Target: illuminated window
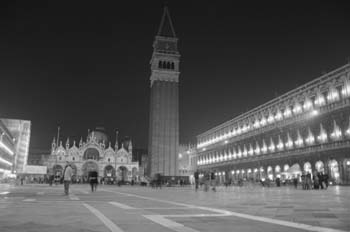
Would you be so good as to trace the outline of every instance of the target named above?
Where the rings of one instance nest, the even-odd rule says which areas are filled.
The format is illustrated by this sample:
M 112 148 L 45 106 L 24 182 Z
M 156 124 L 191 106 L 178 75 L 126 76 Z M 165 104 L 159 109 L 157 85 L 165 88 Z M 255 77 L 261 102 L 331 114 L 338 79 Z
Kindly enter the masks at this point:
M 309 111 L 307 110 L 311 110 L 313 105 L 312 106 L 312 102 L 309 97 L 306 97 L 303 105 L 304 110 Z
M 289 133 L 287 133 L 287 140 L 286 144 L 285 144 L 288 149 L 292 149 L 293 147 L 293 142 L 291 138 Z
M 297 141 L 296 139 L 295 143 L 297 147 L 302 147 L 304 144 L 303 138 L 302 137 L 298 129 L 297 134 Z
M 333 131 L 330 136 L 332 139 L 333 140 L 338 140 L 342 138 L 342 133 L 339 127 L 336 123 L 334 119 L 333 124 Z
M 274 142 L 272 138 L 270 138 L 270 143 L 269 150 L 270 152 L 274 152 L 275 150 L 275 146 Z
M 350 82 L 348 78 L 347 77 L 344 81 L 344 83 L 342 87 L 341 93 L 343 97 L 350 97 Z
M 312 133 L 310 128 L 308 128 L 308 137 L 306 139 L 306 143 L 309 145 L 313 145 L 315 140 L 314 135 Z
M 350 137 L 350 118 L 349 116 L 349 121 L 347 131 L 346 129 L 346 133 L 345 131 L 347 137 Z
M 317 138 L 317 139 L 320 143 L 324 143 L 328 141 L 328 137 L 325 129 L 324 129 L 322 124 L 320 124 L 320 134 Z
M 339 100 L 339 94 L 337 89 L 332 85 L 329 89 L 327 97 L 327 100 L 330 102 L 334 102 Z
M 263 140 L 263 144 L 261 150 L 263 153 L 264 154 L 268 153 L 267 152 L 267 146 L 264 139 Z
M 272 113 L 270 111 L 269 113 L 268 120 L 267 118 L 268 123 L 273 123 L 274 121 L 274 117 Z
M 284 144 L 280 136 L 277 137 L 279 137 L 279 141 L 277 147 L 279 151 L 282 151 L 284 148 Z
M 290 117 L 292 114 L 291 110 L 289 106 L 286 106 L 285 110 L 284 111 L 283 116 L 286 118 Z
M 262 126 L 265 126 L 267 122 L 265 116 L 262 116 L 262 118 L 260 122 L 261 127 Z
M 249 149 L 248 153 L 251 157 L 254 153 L 253 148 L 251 144 L 249 144 Z
M 254 151 L 256 155 L 259 155 L 260 153 L 260 147 L 257 141 L 256 142 L 255 151 Z
M 282 113 L 280 109 L 278 109 L 276 113 L 275 118 L 277 121 L 281 120 L 283 118 Z
M 244 145 L 243 152 L 243 156 L 246 157 L 247 157 L 248 152 L 247 151 L 246 145 Z
M 296 114 L 300 114 L 302 112 L 302 108 L 299 102 L 295 102 L 295 104 L 293 108 L 293 113 Z
M 318 91 L 315 99 L 315 105 L 319 107 L 325 105 L 325 99 L 323 95 L 320 91 Z

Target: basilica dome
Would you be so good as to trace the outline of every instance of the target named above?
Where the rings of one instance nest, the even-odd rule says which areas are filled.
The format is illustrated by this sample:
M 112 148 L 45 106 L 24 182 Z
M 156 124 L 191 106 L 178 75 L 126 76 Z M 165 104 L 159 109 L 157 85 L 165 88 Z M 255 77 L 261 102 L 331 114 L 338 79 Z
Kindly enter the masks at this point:
M 96 127 L 96 129 L 95 129 L 91 132 L 89 133 L 89 137 L 91 137 L 93 131 L 94 134 L 95 139 L 96 138 L 97 143 L 104 143 L 106 147 L 109 143 L 109 138 L 104 128 L 105 127 Z

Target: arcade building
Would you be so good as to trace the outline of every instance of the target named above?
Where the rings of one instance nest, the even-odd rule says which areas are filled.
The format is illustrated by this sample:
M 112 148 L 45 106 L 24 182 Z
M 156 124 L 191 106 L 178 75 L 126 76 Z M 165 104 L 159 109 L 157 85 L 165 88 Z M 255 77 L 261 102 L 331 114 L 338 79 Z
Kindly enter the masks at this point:
M 62 176 L 65 165 L 68 160 L 71 164 L 73 169 L 75 181 L 80 182 L 87 181 L 89 172 L 92 171 L 98 171 L 99 179 L 103 178 L 107 182 L 115 183 L 119 181 L 137 181 L 139 178 L 139 166 L 138 162 L 132 162 L 132 143 L 130 139 L 124 139 L 119 148 L 118 135 L 113 148 L 107 135 L 102 128 L 98 128 L 88 134 L 86 141 L 81 138 L 78 145 L 74 140 L 72 145 L 71 145 L 68 137 L 64 147 L 61 140 L 59 144 L 54 137 L 52 144 L 51 153 L 48 158 L 44 163 L 47 167 L 49 173 L 58 176 Z
M 228 180 L 246 179 L 258 181 L 262 179 L 274 180 L 278 177 L 282 179 L 289 179 L 307 173 L 313 175 L 319 172 L 328 174 L 330 182 L 337 184 L 350 184 L 350 64 L 347 64 L 276 98 L 228 121 L 197 136 L 197 153 L 195 157 L 196 168 L 202 171 L 213 171 L 217 177 L 222 183 Z

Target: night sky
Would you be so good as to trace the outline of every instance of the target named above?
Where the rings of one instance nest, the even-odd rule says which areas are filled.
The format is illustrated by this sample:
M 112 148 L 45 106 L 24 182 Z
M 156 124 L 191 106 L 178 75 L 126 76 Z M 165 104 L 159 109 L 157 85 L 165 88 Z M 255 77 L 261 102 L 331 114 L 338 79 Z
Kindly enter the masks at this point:
M 160 22 L 163 8 L 163 1 L 50 1 L 27 1 L 23 3 L 8 1 L 0 1 L 0 117 L 32 120 L 31 148 L 49 149 L 59 124 L 62 137 L 79 140 L 81 136 L 86 137 L 87 130 L 103 125 L 113 141 L 118 127 L 120 137 L 131 136 L 135 148 L 147 148 L 148 133 L 150 81 L 150 60 L 152 53 L 152 44 Z M 290 1 L 269 2 L 262 1 L 258 4 L 249 1 L 246 5 L 215 1 L 167 1 L 179 43 L 181 56 L 180 93 L 180 143 L 195 142 L 195 136 L 242 113 L 342 65 L 346 64 L 350 59 L 350 7 L 330 0 L 323 4 L 315 2 L 310 3 Z

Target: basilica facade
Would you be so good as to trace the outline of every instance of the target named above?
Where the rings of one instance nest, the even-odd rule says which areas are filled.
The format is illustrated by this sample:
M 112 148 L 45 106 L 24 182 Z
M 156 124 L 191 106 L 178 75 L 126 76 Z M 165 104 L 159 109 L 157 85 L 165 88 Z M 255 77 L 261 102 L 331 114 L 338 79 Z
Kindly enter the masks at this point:
M 118 136 L 113 148 L 106 134 L 100 130 L 90 132 L 85 142 L 81 137 L 79 144 L 77 144 L 74 140 L 72 145 L 71 145 L 68 137 L 66 141 L 65 146 L 54 138 L 51 147 L 51 153 L 47 160 L 44 163 L 47 167 L 50 173 L 56 176 L 62 176 L 65 167 L 68 161 L 72 165 L 75 180 L 80 182 L 86 180 L 90 171 L 97 171 L 100 179 L 103 178 L 108 181 L 116 182 L 117 181 L 125 181 L 138 180 L 139 176 L 139 167 L 138 162 L 132 162 L 132 143 L 130 139 L 125 139 L 121 142 L 121 146 L 118 145 Z

